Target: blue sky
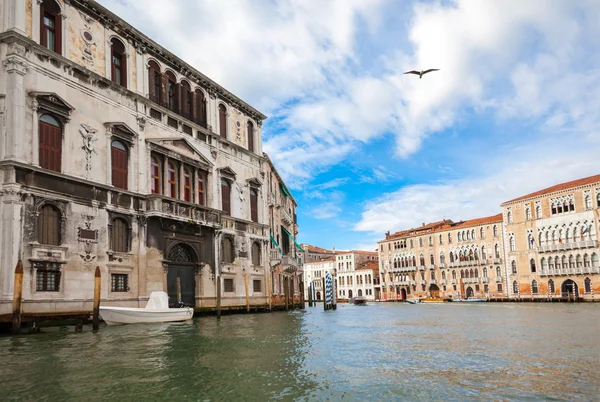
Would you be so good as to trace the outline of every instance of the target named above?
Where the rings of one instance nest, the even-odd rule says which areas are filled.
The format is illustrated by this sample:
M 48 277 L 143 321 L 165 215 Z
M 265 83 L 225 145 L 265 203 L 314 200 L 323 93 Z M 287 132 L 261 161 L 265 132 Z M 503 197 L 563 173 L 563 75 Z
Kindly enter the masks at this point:
M 444 218 L 462 220 L 499 213 L 502 201 L 563 181 L 600 173 L 600 23 L 600 0 L 518 0 L 407 1 L 383 0 L 101 0 L 102 4 L 219 83 L 269 116 L 263 128 L 264 146 L 299 203 L 300 241 L 324 247 L 373 249 L 386 231 L 396 231 Z M 436 67 L 442 70 L 419 79 L 403 71 Z

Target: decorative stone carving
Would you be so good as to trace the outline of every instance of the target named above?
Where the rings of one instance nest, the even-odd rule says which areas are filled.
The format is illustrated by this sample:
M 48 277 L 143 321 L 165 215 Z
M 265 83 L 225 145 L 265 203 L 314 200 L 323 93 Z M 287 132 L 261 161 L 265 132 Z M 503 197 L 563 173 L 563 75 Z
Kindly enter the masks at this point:
M 97 154 L 94 148 L 95 144 L 97 140 L 96 135 L 97 130 L 86 124 L 81 124 L 81 127 L 79 131 L 81 135 L 83 140 L 83 144 L 82 148 L 86 155 L 86 178 L 90 180 L 90 175 L 92 168 L 92 153 Z
M 7 72 L 10 73 L 15 73 L 21 75 L 25 75 L 27 70 L 28 66 L 27 62 L 19 56 L 8 56 L 3 62 Z

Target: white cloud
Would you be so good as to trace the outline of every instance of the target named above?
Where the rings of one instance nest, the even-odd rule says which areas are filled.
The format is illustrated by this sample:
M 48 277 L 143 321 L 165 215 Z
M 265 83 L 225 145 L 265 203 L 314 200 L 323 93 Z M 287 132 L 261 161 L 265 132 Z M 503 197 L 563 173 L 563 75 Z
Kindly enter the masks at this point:
M 311 214 L 314 218 L 321 219 L 328 219 L 336 217 L 341 211 L 339 205 L 333 202 L 326 202 L 319 205 L 313 209 Z

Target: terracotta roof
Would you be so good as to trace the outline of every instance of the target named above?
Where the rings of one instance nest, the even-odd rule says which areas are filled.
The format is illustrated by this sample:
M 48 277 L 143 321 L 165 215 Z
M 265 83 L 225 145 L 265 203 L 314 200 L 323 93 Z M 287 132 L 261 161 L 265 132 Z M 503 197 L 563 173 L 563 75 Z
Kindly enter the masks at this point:
M 379 262 L 377 261 L 368 261 L 358 266 L 355 270 L 377 270 L 378 272 L 379 266 Z
M 331 262 L 335 261 L 335 257 L 328 257 L 328 258 L 312 261 L 304 263 L 304 265 L 310 264 L 314 264 L 326 262 Z
M 355 254 L 364 255 L 378 255 L 378 252 L 374 251 L 355 250 L 351 250 L 349 251 L 342 251 L 336 252 L 336 255 Z
M 308 244 L 302 244 L 303 248 L 308 252 L 319 253 L 334 254 L 334 251 L 322 248 Z
M 416 234 L 421 231 L 434 231 L 439 227 L 453 224 L 453 221 L 447 219 L 443 219 L 443 220 L 427 224 L 423 224 L 422 226 L 409 229 L 397 232 L 390 235 L 385 239 L 388 240 L 403 237 L 410 234 Z
M 486 217 L 472 219 L 470 220 L 458 222 L 457 224 L 452 226 L 451 229 L 466 227 L 475 226 L 498 222 L 502 221 L 503 217 L 502 213 L 500 213 L 495 215 Z M 447 229 L 442 229 L 445 230 Z
M 503 205 L 517 201 L 523 200 L 553 193 L 577 187 L 583 186 L 600 182 L 600 174 L 592 176 L 558 184 L 517 198 L 505 202 L 500 205 Z

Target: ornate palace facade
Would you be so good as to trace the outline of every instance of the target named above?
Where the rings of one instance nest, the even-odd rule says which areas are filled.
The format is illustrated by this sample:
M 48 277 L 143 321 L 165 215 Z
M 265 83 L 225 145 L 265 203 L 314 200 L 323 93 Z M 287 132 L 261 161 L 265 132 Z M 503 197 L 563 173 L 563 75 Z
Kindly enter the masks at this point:
M 265 116 L 97 3 L 90 0 L 0 0 L 0 42 L 1 68 L 0 91 L 0 152 L 1 184 L 0 315 L 11 312 L 14 267 L 20 258 L 25 264 L 23 312 L 28 313 L 67 313 L 91 310 L 94 270 L 98 265 L 102 273 L 102 303 L 143 307 L 151 291 L 165 290 L 175 302 L 179 277 L 182 301 L 201 309 L 215 307 L 217 282 L 221 283 L 223 307 L 244 305 L 247 291 L 253 305 L 268 306 L 272 290 L 281 293 L 270 273 L 279 266 L 298 288 L 299 269 L 286 256 L 273 263 L 270 233 L 283 237 L 282 228 L 291 236 L 297 234 L 294 199 L 284 200 L 286 211 L 273 220 L 272 187 L 285 187 L 280 178 L 272 184 L 272 166 L 262 151 L 262 123 Z M 285 215 L 295 217 L 287 223 Z

